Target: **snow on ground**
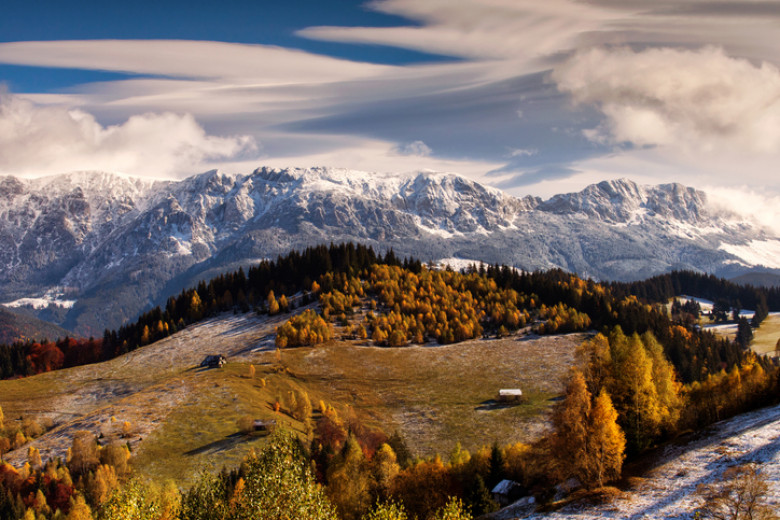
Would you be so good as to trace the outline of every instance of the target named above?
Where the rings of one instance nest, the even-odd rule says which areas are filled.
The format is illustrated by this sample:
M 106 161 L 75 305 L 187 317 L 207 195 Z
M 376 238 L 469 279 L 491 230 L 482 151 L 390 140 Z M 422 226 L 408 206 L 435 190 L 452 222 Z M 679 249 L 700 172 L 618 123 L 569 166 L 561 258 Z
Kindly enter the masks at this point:
M 454 257 L 449 258 L 445 258 L 438 260 L 437 265 L 438 268 L 443 269 L 447 266 L 451 267 L 453 270 L 458 271 L 465 269 L 473 265 L 480 266 L 480 260 L 466 259 Z
M 780 405 L 745 414 L 717 424 L 687 444 L 667 447 L 659 456 L 659 463 L 644 476 L 642 482 L 635 490 L 626 493 L 611 503 L 597 506 L 569 506 L 553 513 L 542 514 L 532 512 L 529 506 L 515 508 L 509 507 L 492 518 L 509 519 L 521 518 L 538 519 L 585 520 L 612 518 L 636 520 L 643 519 L 693 519 L 701 501 L 696 492 L 698 486 L 718 481 L 726 469 L 733 466 L 751 463 L 757 464 L 757 470 L 767 479 L 769 486 L 768 503 L 776 509 L 780 508 Z
M 689 301 L 694 301 L 699 303 L 700 307 L 703 312 L 712 312 L 713 302 L 710 300 L 684 295 L 680 295 L 677 299 L 683 304 Z
M 759 265 L 771 268 L 780 268 L 780 240 L 753 240 L 749 243 L 744 245 L 740 245 L 721 243 L 719 249 L 723 250 L 743 260 L 749 265 L 755 266 Z
M 31 307 L 34 309 L 39 310 L 44 309 L 50 306 L 57 306 L 70 309 L 76 302 L 76 300 L 63 299 L 64 294 L 56 288 L 46 292 L 43 296 L 39 297 L 22 298 L 11 302 L 4 303 L 1 305 L 12 308 L 23 307 Z
M 719 323 L 717 324 L 705 324 L 703 327 L 704 329 L 721 335 L 725 335 L 736 334 L 738 327 L 737 323 Z

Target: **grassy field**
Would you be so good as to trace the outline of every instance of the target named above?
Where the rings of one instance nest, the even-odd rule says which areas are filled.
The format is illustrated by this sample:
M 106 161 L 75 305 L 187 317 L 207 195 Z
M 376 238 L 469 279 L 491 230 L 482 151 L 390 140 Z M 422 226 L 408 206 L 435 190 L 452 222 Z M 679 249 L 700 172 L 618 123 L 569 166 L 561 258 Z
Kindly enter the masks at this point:
M 273 348 L 273 330 L 285 317 L 263 318 L 247 314 L 242 316 L 227 315 L 188 328 L 171 337 L 109 362 L 50 373 L 20 380 L 0 381 L 0 403 L 8 418 L 23 415 L 47 417 L 57 426 L 35 442 L 44 457 L 63 456 L 75 431 L 86 430 L 102 435 L 102 442 L 131 442 L 137 471 L 157 479 L 172 479 L 185 485 L 202 469 L 211 470 L 235 466 L 253 447 L 262 446 L 264 438 L 239 434 L 238 418 L 275 419 L 284 427 L 305 435 L 305 426 L 284 413 L 275 413 L 272 407 L 275 400 L 284 402 L 290 390 L 306 390 L 316 409 L 320 399 L 345 413 L 349 405 L 361 420 L 390 434 L 399 430 L 417 455 L 447 454 L 459 440 L 468 450 L 494 442 L 530 441 L 544 431 L 550 400 L 562 391 L 562 378 L 573 362 L 574 350 L 585 337 L 581 334 L 548 337 L 518 336 L 503 339 L 475 340 L 447 346 L 434 345 L 399 348 L 380 348 L 349 341 L 334 341 L 325 345 L 284 350 L 280 367 Z M 493 401 L 500 388 L 522 388 L 526 401 L 515 406 L 500 406 Z M 207 370 L 196 367 L 205 355 L 216 353 L 227 355 L 229 362 L 224 368 Z M 26 447 L 9 454 L 7 458 L 18 465 L 25 460 Z M 131 436 L 119 439 L 121 424 L 131 423 Z M 255 378 L 249 378 L 249 364 L 256 367 Z
M 754 330 L 754 338 L 750 346 L 756 353 L 763 354 L 777 350 L 777 344 L 780 339 L 780 313 L 772 313 L 764 320 L 759 328 Z

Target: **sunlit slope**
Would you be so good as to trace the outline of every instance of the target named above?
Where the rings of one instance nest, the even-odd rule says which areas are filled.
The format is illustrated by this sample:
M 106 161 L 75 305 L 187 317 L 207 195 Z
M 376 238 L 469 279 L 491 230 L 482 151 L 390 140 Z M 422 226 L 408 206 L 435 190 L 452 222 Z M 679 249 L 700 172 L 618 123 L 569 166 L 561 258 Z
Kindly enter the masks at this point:
M 273 412 L 274 401 L 284 402 L 291 390 L 307 391 L 317 413 L 319 400 L 344 411 L 350 406 L 364 423 L 389 433 L 402 432 L 413 452 L 418 454 L 449 453 L 458 440 L 470 450 L 484 444 L 529 440 L 543 430 L 550 399 L 561 391 L 561 379 L 574 359 L 574 351 L 585 335 L 546 336 L 515 336 L 498 340 L 475 340 L 447 346 L 434 345 L 397 348 L 372 347 L 361 341 L 333 341 L 323 345 L 283 350 L 280 361 L 273 346 L 274 328 L 289 316 L 266 317 L 224 315 L 190 327 L 168 338 L 108 362 L 49 373 L 25 379 L 0 382 L 0 404 L 8 417 L 34 413 L 51 417 L 59 426 L 35 442 L 43 456 L 64 456 L 74 431 L 86 429 L 103 435 L 102 442 L 130 442 L 134 449 L 136 466 L 143 474 L 186 481 L 200 468 L 217 469 L 237 463 L 252 447 L 262 444 L 263 438 L 238 435 L 238 418 L 273 419 L 304 436 L 305 426 L 284 413 Z M 522 388 L 526 401 L 516 406 L 497 406 L 494 400 L 499 388 Z M 223 369 L 202 369 L 197 366 L 207 354 L 224 354 L 229 362 Z M 8 455 L 10 460 L 20 464 L 26 455 L 26 447 Z M 129 436 L 121 437 L 124 423 L 129 422 Z M 255 366 L 255 377 L 250 377 L 250 364 Z

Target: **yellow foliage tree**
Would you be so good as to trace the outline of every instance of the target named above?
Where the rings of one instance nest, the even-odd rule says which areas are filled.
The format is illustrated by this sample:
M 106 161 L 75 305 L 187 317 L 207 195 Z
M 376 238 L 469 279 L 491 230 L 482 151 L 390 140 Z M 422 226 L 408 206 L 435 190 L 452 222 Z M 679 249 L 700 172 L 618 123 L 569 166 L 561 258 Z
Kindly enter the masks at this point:
M 589 419 L 588 440 L 588 455 L 589 469 L 587 479 L 601 487 L 606 482 L 619 479 L 622 469 L 622 464 L 625 457 L 625 435 L 617 423 L 617 413 L 607 392 L 602 388 L 593 405 Z
M 93 518 L 91 509 L 86 503 L 84 497 L 78 493 L 75 498 L 71 500 L 70 510 L 65 520 L 92 520 Z

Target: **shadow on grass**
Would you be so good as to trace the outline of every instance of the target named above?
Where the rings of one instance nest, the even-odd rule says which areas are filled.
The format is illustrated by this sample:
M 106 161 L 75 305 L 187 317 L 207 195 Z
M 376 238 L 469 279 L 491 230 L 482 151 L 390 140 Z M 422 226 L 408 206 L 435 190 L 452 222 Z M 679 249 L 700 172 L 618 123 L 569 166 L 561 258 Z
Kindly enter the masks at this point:
M 505 409 L 520 406 L 523 402 L 500 402 L 496 400 L 492 399 L 481 402 L 479 406 L 475 407 L 475 410 L 484 411 Z
M 240 444 L 256 439 L 257 437 L 241 434 L 243 433 L 234 433 L 224 438 L 204 445 L 186 452 L 183 454 L 190 456 L 199 455 L 205 453 L 217 453 L 229 450 Z

